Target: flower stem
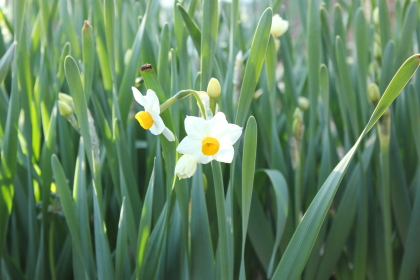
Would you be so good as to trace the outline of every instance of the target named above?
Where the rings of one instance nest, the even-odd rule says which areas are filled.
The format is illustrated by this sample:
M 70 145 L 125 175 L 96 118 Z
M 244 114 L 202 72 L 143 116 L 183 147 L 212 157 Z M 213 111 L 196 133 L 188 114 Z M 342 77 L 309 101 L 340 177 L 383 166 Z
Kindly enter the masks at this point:
M 216 98 L 211 98 L 210 96 L 210 108 L 213 114 L 213 116 L 214 116 L 216 112 L 215 113 L 216 109 Z
M 182 90 L 177 93 L 172 97 L 162 104 L 160 106 L 160 114 L 176 102 L 192 94 L 196 99 L 201 113 L 204 119 L 206 119 L 205 109 L 203 104 L 197 92 L 193 90 Z

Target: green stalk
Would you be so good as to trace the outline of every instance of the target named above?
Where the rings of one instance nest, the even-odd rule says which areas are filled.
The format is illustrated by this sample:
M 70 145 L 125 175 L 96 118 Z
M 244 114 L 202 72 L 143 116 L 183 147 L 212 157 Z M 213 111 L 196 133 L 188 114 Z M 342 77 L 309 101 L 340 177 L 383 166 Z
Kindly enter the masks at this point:
M 160 105 L 160 113 L 161 113 L 178 101 L 192 94 L 196 99 L 200 109 L 200 111 L 204 119 L 206 119 L 205 108 L 197 92 L 193 90 L 182 90 L 177 93 L 172 97 Z
M 211 162 L 213 174 L 215 194 L 217 214 L 218 226 L 219 234 L 218 251 L 220 255 L 221 265 L 221 279 L 231 279 L 230 274 L 229 268 L 228 251 L 228 241 L 226 220 L 225 201 L 224 189 L 222 176 L 222 172 L 221 167 L 219 162 L 214 160 Z
M 56 272 L 55 269 L 54 250 L 54 220 L 52 220 L 50 224 L 49 239 L 49 251 L 48 256 L 49 254 L 49 259 L 50 267 L 51 277 L 53 280 L 57 280 Z
M 382 210 L 383 214 L 384 234 L 385 235 L 384 242 L 386 266 L 386 271 L 387 279 L 391 280 L 394 279 L 393 274 L 392 240 L 391 208 L 390 185 L 390 181 L 389 174 L 390 170 L 389 161 L 389 153 L 390 131 L 390 125 L 391 117 L 388 109 L 381 119 L 378 126 L 378 132 L 380 143 L 380 161 L 382 184 Z
M 214 117 L 215 113 L 216 115 L 216 98 L 211 98 L 210 96 L 210 108 Z

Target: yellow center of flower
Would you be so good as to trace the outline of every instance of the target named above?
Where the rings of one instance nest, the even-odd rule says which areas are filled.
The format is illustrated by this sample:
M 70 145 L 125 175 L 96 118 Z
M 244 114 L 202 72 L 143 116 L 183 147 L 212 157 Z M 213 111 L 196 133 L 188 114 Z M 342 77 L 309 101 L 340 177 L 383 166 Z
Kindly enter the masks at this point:
M 147 130 L 151 128 L 154 122 L 151 116 L 148 112 L 144 111 L 139 111 L 135 116 L 135 117 L 139 122 L 142 127 Z
M 220 145 L 218 140 L 212 137 L 207 137 L 202 140 L 202 153 L 205 155 L 213 155 L 217 153 L 219 149 Z

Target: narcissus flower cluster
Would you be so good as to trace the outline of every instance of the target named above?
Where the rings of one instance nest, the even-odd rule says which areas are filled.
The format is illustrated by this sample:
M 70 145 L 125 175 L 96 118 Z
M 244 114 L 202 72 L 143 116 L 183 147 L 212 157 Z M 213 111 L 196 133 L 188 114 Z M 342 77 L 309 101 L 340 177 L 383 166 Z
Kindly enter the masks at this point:
M 192 116 L 186 116 L 184 124 L 187 135 L 179 144 L 176 150 L 182 155 L 177 162 L 175 169 L 175 174 L 181 179 L 189 178 L 195 174 L 198 163 L 202 164 L 206 164 L 214 160 L 226 163 L 231 163 L 234 157 L 234 150 L 233 146 L 238 140 L 242 133 L 242 128 L 237 125 L 228 123 L 224 112 L 216 112 L 216 106 L 210 106 L 215 103 L 217 98 L 220 94 L 221 88 L 219 82 L 213 78 L 209 82 L 208 93 L 210 100 L 205 107 L 206 112 L 205 116 L 198 117 Z M 161 107 L 167 109 L 166 103 L 160 106 L 158 98 L 153 90 L 148 89 L 145 97 L 137 89 L 133 87 L 132 89 L 135 100 L 144 107 L 144 111 L 139 112 L 134 116 L 139 122 L 140 126 L 156 135 L 163 134 L 170 141 L 174 141 L 176 136 L 166 127 L 160 115 L 161 111 Z M 178 97 L 174 96 L 176 101 L 186 97 L 184 96 Z M 172 105 L 175 101 L 168 99 L 167 103 Z M 197 99 L 200 100 L 199 94 L 195 93 Z

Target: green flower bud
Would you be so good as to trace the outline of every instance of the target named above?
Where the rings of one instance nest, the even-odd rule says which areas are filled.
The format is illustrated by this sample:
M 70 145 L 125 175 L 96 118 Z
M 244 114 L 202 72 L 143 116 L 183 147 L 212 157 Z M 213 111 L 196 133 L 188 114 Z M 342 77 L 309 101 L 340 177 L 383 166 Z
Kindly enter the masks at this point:
M 375 8 L 373 11 L 373 23 L 377 26 L 379 26 L 380 21 L 379 18 L 379 9 L 380 8 L 376 7 Z
M 67 105 L 71 106 L 72 103 L 73 105 L 73 100 L 71 96 L 63 93 L 59 93 L 58 96 L 59 100 L 66 103 Z
M 379 88 L 375 83 L 371 83 L 368 87 L 368 96 L 370 100 L 373 104 L 377 104 L 379 102 L 380 98 L 380 92 Z
M 69 106 L 66 102 L 59 100 L 58 102 L 58 106 L 60 114 L 65 117 L 67 117 L 73 114 L 73 110 L 72 110 L 71 106 Z
M 375 42 L 374 44 L 373 51 L 375 58 L 376 58 L 380 59 L 382 56 L 382 50 L 379 44 Z
M 309 108 L 310 102 L 306 97 L 301 96 L 298 98 L 298 102 L 299 106 L 302 110 L 307 110 Z
M 129 49 L 125 52 L 124 59 L 124 65 L 126 65 L 126 67 L 129 63 L 131 59 L 132 55 L 132 51 L 133 50 Z
M 207 90 L 207 94 L 208 94 L 210 98 L 214 98 L 215 99 L 219 97 L 221 92 L 221 88 L 220 84 L 218 80 L 214 78 L 211 78 L 208 84 Z

